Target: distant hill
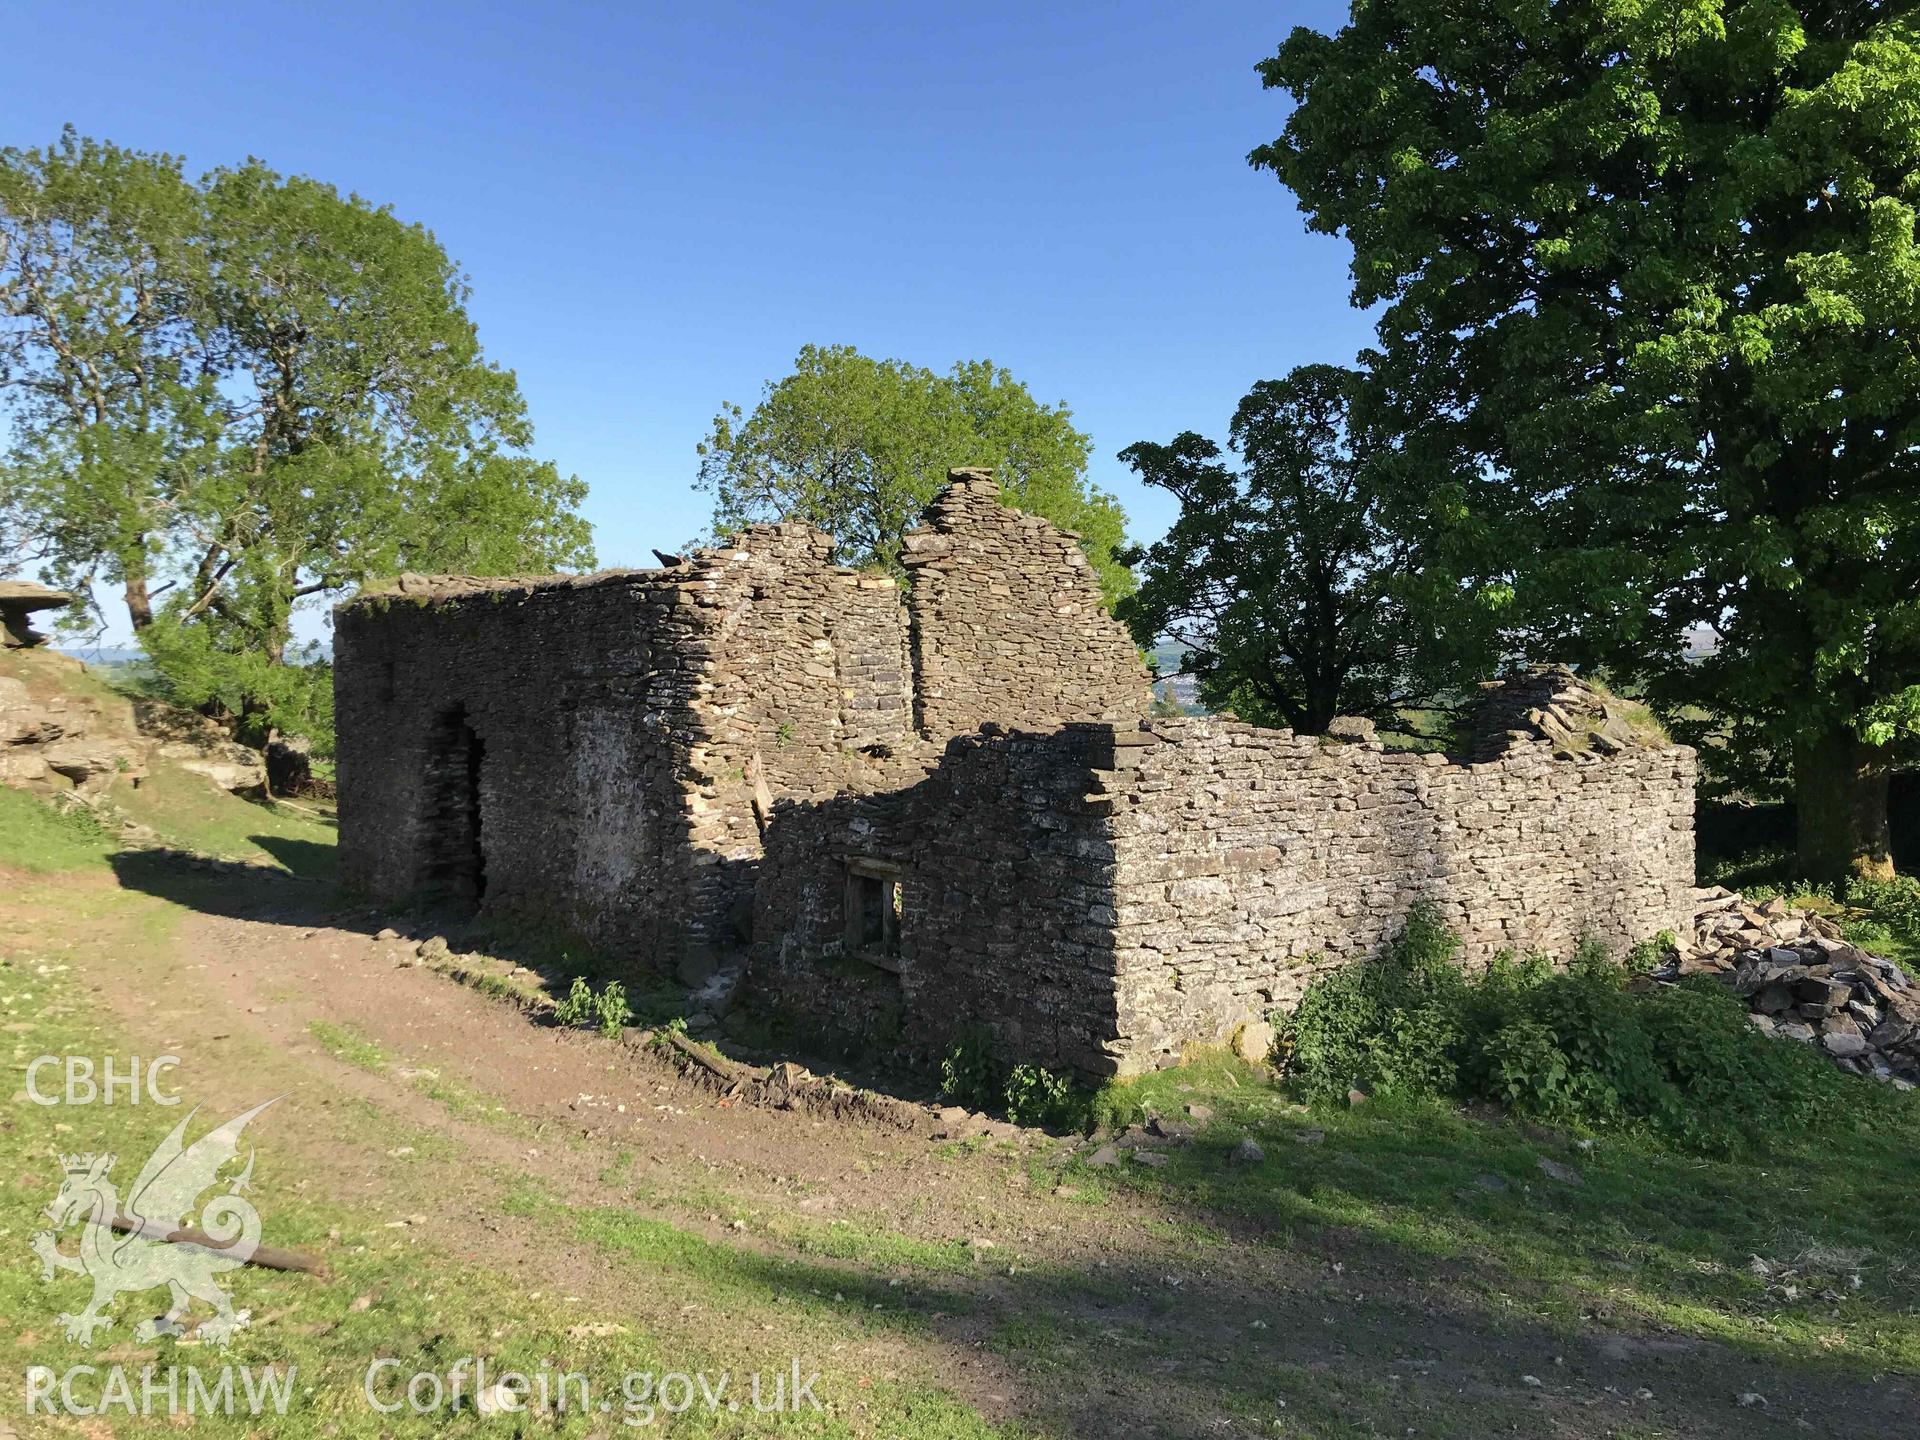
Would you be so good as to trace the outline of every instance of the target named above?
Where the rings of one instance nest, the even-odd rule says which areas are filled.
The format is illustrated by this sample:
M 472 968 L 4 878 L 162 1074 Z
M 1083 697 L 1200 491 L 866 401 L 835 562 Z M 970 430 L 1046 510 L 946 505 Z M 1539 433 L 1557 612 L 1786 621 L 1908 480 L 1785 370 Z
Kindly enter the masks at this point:
M 1175 702 L 1186 714 L 1203 714 L 1208 713 L 1199 696 L 1197 682 L 1192 676 L 1181 674 L 1186 652 L 1178 645 L 1164 642 L 1153 649 L 1151 657 L 1156 675 L 1164 678 L 1156 680 L 1153 689 L 1158 698 Z
M 58 652 L 80 660 L 91 666 L 116 667 L 120 666 L 143 665 L 147 662 L 144 652 L 136 647 L 114 647 L 57 645 L 52 647 Z

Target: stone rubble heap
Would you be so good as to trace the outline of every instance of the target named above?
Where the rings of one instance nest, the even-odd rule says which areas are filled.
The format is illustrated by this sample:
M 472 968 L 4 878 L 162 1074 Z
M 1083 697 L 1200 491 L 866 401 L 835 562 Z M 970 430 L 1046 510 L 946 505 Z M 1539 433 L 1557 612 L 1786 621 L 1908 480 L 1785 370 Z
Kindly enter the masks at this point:
M 1749 1005 L 1753 1025 L 1767 1035 L 1821 1046 L 1841 1069 L 1909 1088 L 1920 1081 L 1920 991 L 1896 965 L 1844 941 L 1839 926 L 1821 914 L 1797 910 L 1778 898 L 1757 906 L 1717 886 L 1703 892 L 1690 944 L 1654 978 L 1668 982 L 1690 974 L 1714 974 Z
M 1607 755 L 1664 743 L 1664 739 L 1644 724 L 1635 723 L 1635 708 L 1587 682 L 1565 665 L 1537 665 L 1504 679 L 1484 682 L 1471 731 L 1478 737 L 1472 759 L 1482 763 L 1497 759 L 1518 743 L 1545 739 L 1567 756 L 1596 752 Z

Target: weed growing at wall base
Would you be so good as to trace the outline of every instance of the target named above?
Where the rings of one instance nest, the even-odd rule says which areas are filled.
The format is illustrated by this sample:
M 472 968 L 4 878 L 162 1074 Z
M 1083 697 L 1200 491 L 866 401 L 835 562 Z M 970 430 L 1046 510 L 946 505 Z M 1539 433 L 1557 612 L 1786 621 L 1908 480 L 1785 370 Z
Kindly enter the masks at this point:
M 555 1020 L 563 1026 L 580 1026 L 592 1024 L 607 1038 L 616 1038 L 634 1018 L 623 984 L 610 980 L 597 996 L 584 978 L 576 977 L 567 996 L 555 1005 Z
M 1009 1064 L 1000 1057 L 988 1033 L 977 1031 L 962 1036 L 941 1060 L 941 1094 L 948 1100 L 974 1108 L 1002 1113 L 1015 1124 L 1061 1132 L 1085 1127 L 1092 1097 L 1064 1075 L 1032 1063 Z
M 1546 956 L 1501 955 L 1482 977 L 1468 978 L 1452 962 L 1459 941 L 1430 911 L 1416 910 L 1401 936 L 1377 957 L 1345 966 L 1316 982 L 1294 1014 L 1280 1023 L 1279 1057 L 1293 1085 L 1315 1099 L 1336 1099 L 1356 1087 L 1371 1094 L 1496 1102 L 1524 1116 L 1577 1127 L 1650 1131 L 1686 1148 L 1712 1152 L 1744 1148 L 1783 1126 L 1811 1125 L 1836 1104 L 1854 1111 L 1889 1102 L 1875 1087 L 1848 1079 L 1809 1048 L 1753 1031 L 1738 1000 L 1709 979 L 1667 987 L 1637 983 L 1596 946 L 1583 946 L 1566 970 L 1556 970 Z

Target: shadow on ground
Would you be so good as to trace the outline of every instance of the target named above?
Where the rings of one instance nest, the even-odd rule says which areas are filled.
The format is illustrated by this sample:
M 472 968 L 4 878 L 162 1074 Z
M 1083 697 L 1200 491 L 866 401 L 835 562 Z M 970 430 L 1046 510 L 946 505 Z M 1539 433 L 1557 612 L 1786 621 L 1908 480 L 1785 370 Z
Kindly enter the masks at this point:
M 1260 1257 L 1258 1285 L 1230 1249 L 1169 1240 L 1158 1254 L 1122 1253 L 1087 1267 L 1010 1266 L 989 1255 L 972 1272 L 952 1275 L 848 1267 L 702 1238 L 619 1206 L 554 1208 L 548 1218 L 638 1277 L 672 1268 L 698 1277 L 720 1307 L 730 1298 L 832 1312 L 875 1335 L 938 1341 L 958 1367 L 1008 1366 L 1018 1381 L 990 1411 L 1081 1436 L 1417 1435 L 1644 1436 L 1860 1435 L 1904 1433 L 1920 1395 L 1908 1380 L 1870 1375 L 1815 1351 L 1786 1358 L 1749 1353 L 1674 1331 L 1593 1319 L 1568 1332 L 1513 1310 L 1504 1293 L 1526 1282 L 1480 1261 L 1433 1265 L 1383 1246 L 1374 1254 L 1332 1232 Z M 953 1383 L 975 1395 L 993 1380 L 955 1374 Z
M 293 925 L 316 925 L 338 912 L 338 895 L 331 883 L 304 871 L 318 865 L 318 857 L 308 852 L 327 852 L 326 845 L 261 835 L 253 841 L 287 865 L 288 869 L 217 860 L 181 850 L 154 848 L 120 851 L 108 860 L 122 888 L 145 893 L 200 913 L 238 919 Z

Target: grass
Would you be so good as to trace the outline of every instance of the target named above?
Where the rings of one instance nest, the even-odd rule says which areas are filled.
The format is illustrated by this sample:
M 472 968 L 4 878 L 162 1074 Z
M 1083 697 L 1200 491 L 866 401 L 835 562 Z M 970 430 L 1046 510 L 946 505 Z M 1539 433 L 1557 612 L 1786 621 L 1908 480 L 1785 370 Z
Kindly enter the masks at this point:
M 1672 738 L 1667 728 L 1649 707 L 1639 701 L 1622 701 L 1619 706 L 1619 713 L 1637 742 L 1645 747 L 1672 744 Z
M 1459 728 L 1456 713 L 1450 710 L 1419 708 L 1405 708 L 1395 711 L 1392 721 L 1382 724 L 1378 733 L 1383 746 L 1390 751 L 1437 752 L 1459 747 Z
M 377 1073 L 386 1068 L 389 1058 L 381 1047 L 349 1025 L 317 1020 L 309 1024 L 310 1032 L 325 1051 L 334 1058 L 360 1069 Z
M 851 1261 L 878 1269 L 910 1269 L 941 1273 L 965 1273 L 975 1268 L 975 1252 L 963 1240 L 927 1240 L 847 1219 L 822 1222 L 783 1218 L 768 1226 L 769 1232 L 799 1254 Z
M 133 819 L 150 827 L 166 845 L 189 852 L 276 866 L 308 878 L 328 880 L 335 874 L 334 828 L 300 811 L 270 802 L 255 802 L 222 790 L 202 777 L 161 762 L 139 789 L 117 786 L 110 792 L 113 803 Z
M 249 800 L 225 791 L 164 757 L 155 757 L 150 774 L 137 787 L 123 780 L 112 785 L 105 794 L 110 808 L 153 830 L 163 844 L 192 853 L 274 865 L 320 880 L 333 877 L 333 828 L 309 810 Z M 100 715 L 99 734 L 105 739 L 134 733 L 133 703 L 129 695 L 98 669 L 81 667 L 52 652 L 14 650 L 0 654 L 0 674 L 21 681 L 36 699 L 68 696 L 93 705 Z M 6 791 L 8 799 L 0 802 L 0 859 L 19 868 L 76 869 L 119 848 L 109 837 L 96 846 L 60 846 L 50 843 L 43 827 L 21 814 L 19 792 Z
M 187 1394 L 189 1367 L 211 1380 L 226 1364 L 285 1384 L 285 1415 L 198 1414 L 194 1427 L 218 1440 L 269 1433 L 295 1440 L 399 1440 L 464 1433 L 538 1434 L 571 1437 L 653 1432 L 693 1437 L 896 1435 L 904 1440 L 991 1440 L 1028 1433 L 991 1424 L 937 1386 L 864 1366 L 846 1342 L 910 1330 L 913 1321 L 878 1309 L 899 1299 L 887 1282 L 839 1267 L 720 1244 L 616 1207 L 562 1206 L 525 1181 L 511 1209 L 538 1218 L 542 1233 L 566 1251 L 582 1243 L 649 1295 L 667 1287 L 686 1298 L 682 1317 L 724 1301 L 712 1324 L 677 1322 L 665 1332 L 623 1307 L 580 1303 L 536 1269 L 516 1271 L 444 1252 L 392 1217 L 393 1209 L 474 1205 L 474 1194 L 413 1194 L 391 1179 L 373 1205 L 346 1203 L 272 1123 L 258 1126 L 251 1198 L 263 1218 L 267 1243 L 323 1257 L 331 1279 L 245 1268 L 222 1278 L 237 1306 L 255 1317 L 226 1350 L 170 1338 L 135 1341 L 134 1323 L 161 1308 L 165 1292 L 123 1293 L 112 1326 L 90 1350 L 64 1338 L 56 1315 L 83 1306 L 86 1280 L 64 1272 L 45 1284 L 32 1260 L 0 1266 L 0 1338 L 23 1379 L 38 1366 L 61 1376 L 79 1366 L 124 1366 L 138 1401 L 142 1372 L 152 1366 L 163 1401 L 169 1372 Z M 18 1103 L 0 1128 L 0 1237 L 22 1252 L 60 1178 L 55 1153 L 81 1149 L 119 1154 L 115 1177 L 134 1171 L 184 1112 L 124 1105 L 52 1110 Z M 111 1024 L 66 956 L 98 942 L 99 931 L 77 942 L 0 928 L 0 1001 L 17 1054 L 128 1054 L 142 1049 Z M 546 1375 L 568 1408 L 486 1425 L 467 1401 L 438 1413 L 376 1412 L 365 1399 L 370 1360 L 387 1360 L 376 1394 L 403 1393 L 383 1377 L 448 1376 L 463 1356 L 484 1359 L 490 1374 Z M 748 1373 L 787 1374 L 793 1357 L 822 1376 L 812 1392 L 826 1408 L 781 1415 L 753 1411 Z M 185 1418 L 142 1420 L 111 1407 L 82 1422 L 25 1416 L 23 1433 L 171 1433 Z M 700 1371 L 724 1391 L 713 1409 L 696 1387 L 691 1408 L 670 1414 L 648 1377 Z M 383 1050 L 346 1026 L 315 1025 L 312 1033 L 329 1053 L 366 1068 L 389 1063 Z M 390 1116 L 335 1100 L 334 1112 L 365 1145 L 381 1146 L 396 1138 Z M 137 931 L 172 908 L 139 896 L 108 919 Z M 77 1374 L 72 1393 L 84 1405 L 103 1400 L 105 1374 Z M 561 1374 L 586 1377 L 590 1409 L 556 1387 Z M 191 1092 L 191 1066 L 176 1077 Z M 223 1117 L 201 1116 L 196 1133 Z
M 1739 854 L 1724 856 L 1701 855 L 1698 868 L 1700 883 L 1704 886 L 1718 885 L 1745 894 L 1758 890 L 1777 889 L 1781 884 L 1794 885 L 1791 876 L 1795 857 L 1790 849 L 1782 847 L 1761 847 L 1743 850 Z
M 131 693 L 117 681 L 126 673 L 122 667 L 81 664 L 51 649 L 35 649 L 0 651 L 0 674 L 21 681 L 35 700 L 43 700 L 56 695 L 69 695 L 94 703 L 110 717 L 130 715 Z
M 866 1217 L 840 1216 L 827 1220 L 768 1211 L 710 1183 L 676 1186 L 658 1181 L 635 1183 L 629 1174 L 635 1156 L 624 1151 L 600 1177 L 602 1184 L 625 1182 L 634 1199 L 692 1216 L 727 1222 L 734 1231 L 773 1241 L 795 1256 L 850 1262 L 878 1271 L 965 1274 L 974 1271 L 983 1255 L 993 1255 L 962 1239 L 931 1239 L 905 1234 Z M 522 1204 L 536 1205 L 546 1198 L 537 1188 L 522 1195 Z
M 106 833 L 90 813 L 80 808 L 62 811 L 49 802 L 10 787 L 0 786 L 0 864 L 44 876 L 99 866 L 114 847 Z
M 225 1363 L 297 1377 L 287 1411 L 270 1429 L 294 1437 L 428 1436 L 475 1423 L 470 1404 L 460 1417 L 373 1413 L 361 1393 L 368 1357 L 393 1358 L 397 1374 L 442 1373 L 460 1355 L 483 1356 L 493 1372 L 581 1372 L 612 1397 L 614 1429 L 603 1414 L 561 1413 L 540 1421 L 541 1433 L 595 1436 L 657 1425 L 675 1435 L 903 1436 L 916 1440 L 977 1440 L 1028 1433 L 994 1426 L 933 1383 L 863 1370 L 846 1343 L 913 1328 L 905 1309 L 877 1320 L 898 1298 L 887 1281 L 858 1267 L 961 1269 L 965 1251 L 860 1227 L 796 1222 L 780 1255 L 707 1240 L 672 1223 L 611 1207 L 542 1205 L 539 1228 L 569 1250 L 584 1243 L 649 1292 L 671 1284 L 687 1296 L 683 1317 L 725 1296 L 716 1325 L 676 1325 L 672 1334 L 650 1333 L 627 1312 L 592 1323 L 565 1295 L 526 1287 L 529 1276 L 479 1269 L 431 1249 L 390 1218 L 393 1209 L 430 1209 L 445 1196 L 411 1194 L 407 1177 L 389 1176 L 373 1211 L 314 1200 L 329 1189 L 263 1134 L 254 1197 L 269 1226 L 268 1242 L 326 1256 L 333 1282 L 247 1269 L 228 1278 L 237 1305 L 262 1318 L 223 1354 L 165 1339 L 131 1349 L 131 1326 L 160 1296 L 123 1297 L 109 1357 L 64 1340 L 54 1312 L 79 1308 L 82 1281 L 66 1274 L 44 1290 L 31 1263 L 0 1269 L 0 1317 L 0 1338 L 24 1369 L 119 1360 L 133 1371 Z M 10 864 L 33 870 L 28 914 L 65 916 L 49 938 L 42 920 L 0 922 L 0 1005 L 17 1053 L 130 1053 L 81 991 L 67 951 L 159 955 L 183 909 L 146 893 L 67 886 L 38 878 L 107 867 L 111 844 L 93 828 L 15 792 L 0 789 L 0 828 Z M 58 1181 L 47 1157 L 80 1144 L 144 1158 L 178 1114 L 120 1107 L 67 1116 L 27 1107 L 0 1131 L 1 1236 L 23 1237 L 45 1224 L 38 1211 Z M 628 1396 L 626 1378 L 698 1369 L 717 1375 L 782 1370 L 796 1353 L 821 1366 L 827 1411 L 775 1416 L 696 1409 L 673 1417 Z M 356 1027 L 321 1018 L 308 1031 L 326 1055 L 370 1073 L 395 1074 L 455 1115 L 519 1134 L 525 1123 L 477 1091 L 429 1072 L 400 1073 L 399 1058 Z M 399 1123 L 369 1099 L 335 1097 L 332 1111 L 362 1142 L 419 1164 L 450 1150 L 444 1136 Z M 243 800 L 194 801 L 165 828 L 172 842 L 211 851 L 264 829 Z M 200 1416 L 212 1436 L 260 1434 L 256 1419 Z
M 1783 894 L 1793 907 L 1822 913 L 1838 922 L 1848 940 L 1877 956 L 1895 961 L 1910 973 L 1920 973 L 1920 934 L 1902 917 L 1890 917 L 1869 906 L 1850 905 L 1836 900 L 1826 890 L 1803 883 L 1789 882 L 1783 889 L 1761 884 L 1753 886 L 1748 898 L 1760 904 L 1775 894 Z
M 203 778 L 163 764 L 137 789 L 123 783 L 113 786 L 106 797 L 113 808 L 153 830 L 161 843 L 179 851 L 273 866 L 314 879 L 330 879 L 334 872 L 334 833 L 332 828 L 272 804 L 256 803 L 218 789 Z M 60 809 L 53 801 L 0 785 L 0 864 L 37 874 L 57 874 L 99 866 L 124 846 L 85 808 Z
M 443 1106 L 453 1117 L 492 1127 L 511 1134 L 528 1134 L 528 1126 L 505 1107 L 475 1089 L 423 1069 L 412 1074 L 410 1082 L 421 1094 Z
M 1843 1111 L 1817 1132 L 1780 1135 L 1764 1159 L 1741 1161 L 1684 1156 L 1648 1140 L 1612 1136 L 1584 1146 L 1561 1135 L 1426 1103 L 1307 1108 L 1230 1057 L 1209 1056 L 1130 1085 L 1142 1109 L 1171 1116 L 1197 1100 L 1215 1115 L 1190 1145 L 1172 1150 L 1167 1166 L 1094 1170 L 1077 1163 L 1069 1183 L 1131 1188 L 1283 1246 L 1332 1230 L 1372 1246 L 1428 1257 L 1487 1298 L 1571 1327 L 1596 1314 L 1641 1317 L 1779 1359 L 1816 1353 L 1870 1370 L 1920 1371 L 1920 1212 L 1910 1203 L 1920 1143 L 1920 1103 L 1906 1096 L 1876 1129 Z M 1230 1165 L 1226 1154 L 1243 1135 L 1257 1140 L 1268 1158 L 1260 1165 Z M 1560 1184 L 1539 1170 L 1542 1157 L 1573 1168 L 1582 1183 Z

